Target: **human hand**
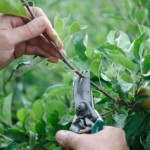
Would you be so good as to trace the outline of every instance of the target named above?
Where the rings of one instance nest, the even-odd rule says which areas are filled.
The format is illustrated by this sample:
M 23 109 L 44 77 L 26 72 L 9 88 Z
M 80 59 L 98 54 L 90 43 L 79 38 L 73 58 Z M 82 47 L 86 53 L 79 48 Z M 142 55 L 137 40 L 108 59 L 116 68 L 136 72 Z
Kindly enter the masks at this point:
M 55 50 L 49 43 L 41 34 L 42 32 L 46 32 L 52 41 L 58 46 L 61 51 L 63 55 L 65 55 L 65 51 L 63 49 L 63 45 L 59 37 L 53 28 L 51 24 L 46 16 L 43 11 L 39 8 L 31 8 L 32 12 L 33 10 L 36 15 L 36 18 L 29 22 L 29 20 L 19 17 L 1 14 L 0 15 L 0 69 L 4 68 L 6 66 L 12 62 L 15 59 L 25 54 L 28 55 L 41 55 L 47 58 L 52 62 L 58 62 L 59 58 L 59 56 L 56 52 Z M 56 36 L 57 38 L 57 44 L 56 41 Z M 30 18 L 31 18 L 29 14 L 28 16 Z
M 109 126 L 105 126 L 104 129 L 99 132 L 95 134 L 77 134 L 70 131 L 66 131 L 62 130 L 57 132 L 56 137 L 56 138 L 60 145 L 64 146 L 63 147 L 75 150 L 128 150 L 128 148 L 125 137 L 124 131 L 121 129 Z

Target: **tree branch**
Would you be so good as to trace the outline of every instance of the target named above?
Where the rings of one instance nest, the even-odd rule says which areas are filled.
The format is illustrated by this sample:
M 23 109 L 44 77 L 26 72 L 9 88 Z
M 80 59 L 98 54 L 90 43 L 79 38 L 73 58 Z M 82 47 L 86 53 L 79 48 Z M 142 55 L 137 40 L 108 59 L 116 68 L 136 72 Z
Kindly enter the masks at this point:
M 105 117 L 106 115 L 114 113 L 114 112 L 119 110 L 122 105 L 119 105 L 118 107 L 109 111 L 102 114 L 101 113 L 101 117 Z

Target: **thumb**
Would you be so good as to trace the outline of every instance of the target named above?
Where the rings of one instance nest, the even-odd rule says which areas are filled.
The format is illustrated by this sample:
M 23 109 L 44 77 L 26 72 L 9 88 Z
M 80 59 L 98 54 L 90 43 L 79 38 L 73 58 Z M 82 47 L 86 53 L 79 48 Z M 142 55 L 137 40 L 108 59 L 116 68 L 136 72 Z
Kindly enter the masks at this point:
M 46 22 L 44 18 L 45 17 L 40 17 L 33 19 L 33 20 L 26 24 L 22 26 L 12 29 L 8 31 L 11 38 L 12 36 L 13 38 L 11 40 L 12 45 L 13 44 L 17 44 L 24 41 L 31 39 L 40 35 L 46 28 Z
M 61 145 L 66 148 L 70 148 L 71 149 L 76 150 L 78 145 L 79 145 L 79 141 L 80 135 L 77 134 L 70 131 L 61 130 L 57 132 L 56 135 L 56 139 L 59 143 Z

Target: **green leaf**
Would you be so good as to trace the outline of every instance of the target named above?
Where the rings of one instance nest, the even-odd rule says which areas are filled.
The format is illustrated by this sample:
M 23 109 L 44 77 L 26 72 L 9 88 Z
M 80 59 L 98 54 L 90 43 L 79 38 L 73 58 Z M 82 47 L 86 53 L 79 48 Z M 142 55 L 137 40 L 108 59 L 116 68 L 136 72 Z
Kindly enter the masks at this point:
M 147 21 L 148 17 L 148 10 L 145 8 L 141 8 L 143 9 L 138 9 L 136 10 L 134 16 L 135 14 L 135 17 L 138 22 L 138 23 L 143 24 Z
M 134 83 L 130 83 L 123 81 L 125 80 L 119 79 L 119 81 L 118 81 L 120 86 L 122 90 L 122 91 L 126 93 L 127 92 L 132 88 L 133 84 Z
M 27 17 L 27 14 L 23 5 L 21 1 L 22 0 L 0 0 L 0 12 L 4 14 L 6 14 L 18 16 Z
M 72 24 L 70 28 L 70 34 L 73 34 L 80 31 L 81 29 L 80 28 L 80 24 L 76 22 Z
M 27 110 L 23 108 L 19 110 L 18 109 L 17 116 L 17 117 L 19 120 L 20 121 L 24 123 L 28 114 Z
M 127 34 L 121 31 L 116 31 L 112 30 L 114 31 L 110 31 L 107 37 L 107 42 L 110 44 L 115 45 L 121 49 L 125 52 L 128 52 L 131 45 L 131 43 Z
M 80 23 L 75 22 L 71 25 L 69 34 L 72 35 L 70 34 L 74 34 L 78 32 L 87 28 L 87 26 L 83 25 L 78 24 Z
M 4 100 L 2 111 L 3 120 L 7 125 L 12 126 L 11 113 L 11 109 L 12 99 L 12 95 L 8 95 L 10 96 L 7 96 Z
M 150 28 L 147 28 L 149 27 L 142 25 L 140 25 L 138 26 L 141 33 L 141 34 L 146 33 L 149 37 L 150 35 Z
M 28 137 L 27 133 L 23 132 L 24 131 L 19 131 L 19 129 L 15 129 L 11 128 L 12 129 L 8 129 L 6 132 L 6 135 L 11 138 L 15 140 L 17 142 L 21 142 L 28 141 Z
M 44 136 L 46 124 L 45 123 L 43 120 L 41 120 L 37 122 L 36 125 L 36 132 L 40 135 L 42 135 L 43 134 Z
M 92 60 L 94 52 L 94 48 L 90 47 L 86 47 L 86 49 L 85 53 L 88 58 Z
M 102 57 L 100 53 L 98 51 L 98 54 L 96 50 L 95 53 L 92 59 L 92 61 L 90 65 L 90 68 L 91 72 L 92 72 L 97 76 L 99 77 L 100 73 L 101 57 Z
M 147 36 L 144 32 L 141 36 L 140 34 L 140 37 L 133 42 L 133 48 L 132 46 L 134 56 L 139 60 L 140 60 L 140 57 L 142 53 L 143 49 L 141 46 L 145 40 L 146 40 Z
M 137 67 L 137 65 L 130 60 L 130 59 L 125 56 L 121 54 L 108 54 L 113 60 L 121 65 L 130 71 L 134 71 L 132 72 L 136 71 Z
M 36 140 L 36 138 L 37 138 L 35 133 L 31 131 L 29 131 L 29 145 L 34 145 L 34 144 Z
M 104 48 L 110 51 L 110 52 L 113 51 L 111 52 L 117 51 L 119 53 L 124 54 L 123 50 L 117 46 L 112 44 L 106 44 L 105 46 L 104 44 L 103 50 Z M 101 51 L 101 48 L 100 49 Z
M 101 78 L 105 81 L 110 82 L 111 81 L 108 77 L 108 76 L 102 73 L 101 74 Z
M 55 131 L 55 132 L 60 129 L 61 125 L 57 123 L 59 122 L 59 117 L 60 116 L 58 112 L 58 111 L 55 110 L 53 111 L 49 114 L 47 115 L 48 119 L 47 117 L 48 121 L 48 122 L 52 129 L 53 128 Z M 60 108 L 59 107 L 59 109 L 60 109 Z M 55 133 L 54 132 L 54 134 L 55 134 Z
M 150 70 L 148 73 L 144 74 L 142 74 L 143 79 L 148 80 L 150 80 Z
M 113 118 L 115 122 L 115 126 L 120 128 L 124 128 L 128 114 L 125 110 L 120 110 L 119 112 L 112 115 L 112 119 Z
M 86 35 L 79 35 L 75 37 L 74 42 L 75 50 L 77 54 L 82 61 L 86 61 L 87 59 L 86 54 L 85 56 L 86 47 L 84 41 L 86 37 Z
M 126 123 L 125 129 L 127 137 L 127 138 L 131 143 L 131 139 L 132 139 L 138 135 L 139 134 L 141 134 L 139 133 L 145 129 L 143 129 L 144 125 L 144 122 L 146 118 L 146 115 L 144 114 L 136 114 L 138 115 L 131 116 L 130 120 L 128 120 L 127 125 Z
M 146 138 L 146 145 L 147 149 L 150 149 L 150 131 L 148 135 Z
M 67 85 L 60 84 L 56 84 L 56 85 L 51 86 L 47 88 L 46 92 L 44 93 L 44 97 L 47 98 L 49 98 L 60 94 L 63 95 L 61 94 L 67 92 L 68 93 L 71 89 L 71 87 Z
M 144 74 L 148 73 L 150 70 L 150 54 L 148 54 L 144 57 L 143 66 L 142 64 L 142 69 Z
M 32 109 L 33 111 L 33 116 L 35 120 L 40 120 L 41 119 L 43 115 L 43 111 L 42 100 L 37 100 L 33 105 Z
M 57 15 L 54 19 L 54 29 L 58 32 L 56 33 L 61 34 L 63 32 L 64 28 L 64 24 L 63 19 L 59 18 Z
M 67 125 L 73 121 L 74 116 L 70 115 L 71 114 L 67 114 L 63 116 L 59 122 L 59 124 L 64 126 Z
M 24 62 L 20 64 L 16 67 L 17 68 L 13 70 L 9 79 L 11 81 L 21 76 L 27 72 L 32 69 L 37 65 L 45 60 L 44 58 L 39 57 L 35 57 L 30 61 Z

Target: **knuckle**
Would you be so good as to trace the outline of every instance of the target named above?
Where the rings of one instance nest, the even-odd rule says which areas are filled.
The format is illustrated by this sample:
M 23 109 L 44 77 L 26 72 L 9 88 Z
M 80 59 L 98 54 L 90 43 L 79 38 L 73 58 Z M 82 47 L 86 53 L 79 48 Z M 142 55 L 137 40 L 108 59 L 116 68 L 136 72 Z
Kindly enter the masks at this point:
M 37 11 L 42 12 L 44 11 L 39 7 L 35 7 Z
M 28 35 L 32 35 L 33 33 L 32 29 L 30 28 L 29 24 L 27 24 L 23 26 L 26 34 Z
M 120 134 L 124 136 L 125 136 L 125 134 L 124 130 L 120 129 Z
M 2 43 L 6 43 L 10 45 L 11 44 L 10 35 L 6 32 L 0 32 L 0 38 Z
M 117 127 L 116 132 L 119 136 L 124 137 L 125 135 L 125 133 L 123 129 L 119 128 L 118 129 Z
M 74 147 L 75 147 L 80 144 L 81 140 L 82 142 L 82 137 L 71 133 L 66 134 L 63 138 L 63 145 L 68 145 L 68 142 L 71 142 L 73 146 Z
M 44 14 L 43 10 L 39 7 L 36 7 L 34 8 L 37 14 L 39 15 Z
M 40 16 L 40 18 L 44 21 L 42 22 L 46 22 L 47 21 L 45 17 L 44 16 Z

